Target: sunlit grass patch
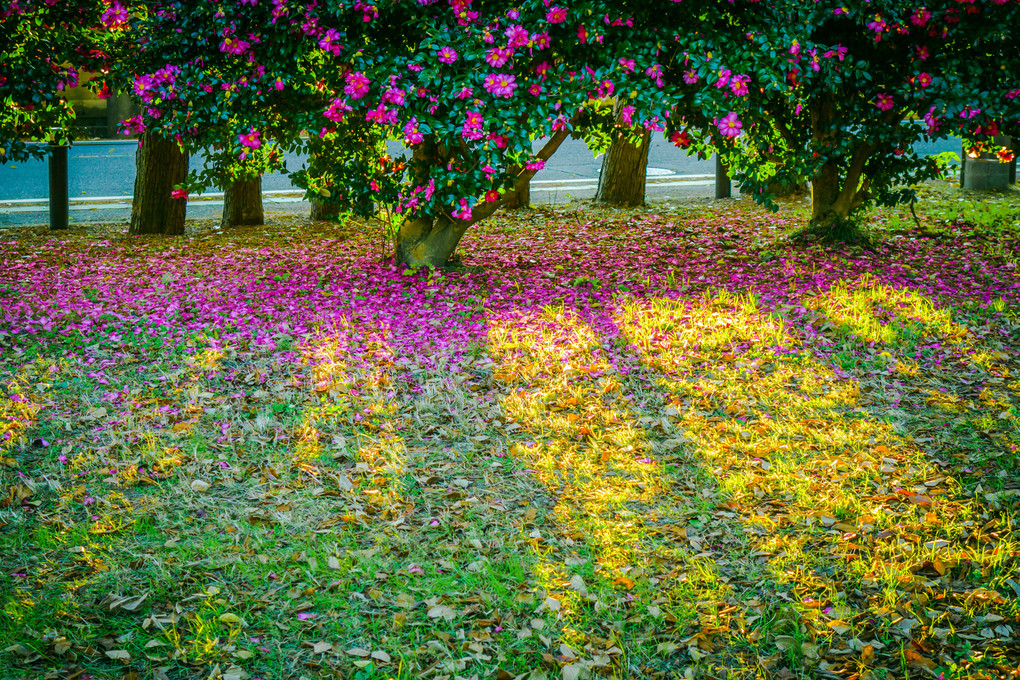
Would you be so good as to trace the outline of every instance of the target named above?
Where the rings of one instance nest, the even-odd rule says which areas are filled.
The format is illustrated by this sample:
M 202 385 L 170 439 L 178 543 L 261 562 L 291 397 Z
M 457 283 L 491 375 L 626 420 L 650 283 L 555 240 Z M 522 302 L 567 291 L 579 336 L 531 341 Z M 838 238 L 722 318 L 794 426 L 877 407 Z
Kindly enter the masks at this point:
M 948 310 L 937 308 L 932 301 L 911 290 L 897 290 L 878 282 L 872 276 L 866 275 L 852 284 L 841 280 L 828 290 L 807 300 L 805 305 L 824 314 L 841 335 L 856 337 L 865 342 L 904 347 L 910 347 L 922 341 L 936 340 L 949 343 L 958 343 L 967 337 L 967 331 L 953 320 Z

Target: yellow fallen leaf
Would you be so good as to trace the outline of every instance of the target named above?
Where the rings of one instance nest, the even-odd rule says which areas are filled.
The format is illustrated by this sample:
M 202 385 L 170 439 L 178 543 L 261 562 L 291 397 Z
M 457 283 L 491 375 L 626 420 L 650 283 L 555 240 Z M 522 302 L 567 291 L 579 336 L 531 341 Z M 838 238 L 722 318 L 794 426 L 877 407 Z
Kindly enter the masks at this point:
M 225 613 L 218 617 L 219 621 L 231 625 L 240 625 L 242 621 L 238 615 L 231 613 Z

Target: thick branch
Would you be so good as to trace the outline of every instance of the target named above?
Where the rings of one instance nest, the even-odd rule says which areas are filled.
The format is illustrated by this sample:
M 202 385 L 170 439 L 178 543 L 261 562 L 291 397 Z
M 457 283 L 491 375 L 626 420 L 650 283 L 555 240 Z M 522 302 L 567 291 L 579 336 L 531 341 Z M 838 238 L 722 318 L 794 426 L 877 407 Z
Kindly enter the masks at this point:
M 452 220 L 461 234 L 473 224 L 490 216 L 506 202 L 506 193 L 499 199 L 492 202 L 476 205 L 472 210 L 472 216 L 470 220 Z M 546 161 L 552 156 L 569 136 L 569 130 L 560 130 L 555 132 L 536 155 L 539 160 Z M 517 174 L 515 183 L 529 180 L 536 174 L 537 170 L 529 170 L 522 168 Z
M 854 205 L 858 190 L 858 184 L 861 178 L 868 160 L 877 148 L 877 144 L 865 143 L 856 150 L 845 177 L 843 187 L 837 199 L 835 204 L 850 206 Z

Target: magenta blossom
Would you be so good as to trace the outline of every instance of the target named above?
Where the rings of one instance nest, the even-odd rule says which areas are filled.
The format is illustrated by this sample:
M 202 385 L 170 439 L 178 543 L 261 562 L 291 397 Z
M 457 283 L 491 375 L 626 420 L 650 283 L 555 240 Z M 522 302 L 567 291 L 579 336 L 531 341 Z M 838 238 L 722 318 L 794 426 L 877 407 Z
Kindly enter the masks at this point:
M 717 123 L 721 134 L 725 137 L 739 137 L 742 131 L 742 123 L 738 118 L 736 112 L 730 112 Z
M 457 61 L 458 55 L 454 49 L 448 46 L 445 46 L 438 51 L 437 58 L 439 62 L 446 64 L 451 64 Z
M 250 148 L 255 149 L 261 147 L 260 133 L 253 128 L 252 127 L 248 133 L 243 133 L 238 136 L 238 139 L 241 145 Z
M 511 97 L 517 86 L 514 75 L 500 73 L 498 74 L 490 74 L 486 76 L 483 82 L 483 88 L 495 96 L 507 98 Z

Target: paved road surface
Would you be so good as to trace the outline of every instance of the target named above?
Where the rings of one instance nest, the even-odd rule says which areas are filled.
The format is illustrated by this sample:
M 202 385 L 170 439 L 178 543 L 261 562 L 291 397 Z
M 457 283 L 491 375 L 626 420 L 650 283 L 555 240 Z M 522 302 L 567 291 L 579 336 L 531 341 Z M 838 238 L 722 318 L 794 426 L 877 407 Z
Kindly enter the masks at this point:
M 124 222 L 129 218 L 135 171 L 135 143 L 122 141 L 74 145 L 69 151 L 69 194 L 72 202 L 70 216 L 71 222 Z M 594 197 L 601 159 L 595 159 L 581 140 L 567 140 L 532 183 L 532 204 L 560 204 Z M 675 198 L 713 195 L 714 162 L 690 157 L 663 139 L 653 140 L 649 155 L 647 196 L 649 201 L 661 201 Z M 47 223 L 48 215 L 45 200 L 48 194 L 47 164 L 44 160 L 0 166 L 0 226 Z M 292 186 L 286 174 L 276 173 L 262 178 L 267 212 L 306 213 L 310 207 Z M 214 194 L 210 199 L 189 201 L 188 218 L 217 218 L 222 211 L 222 202 Z M 930 153 L 960 150 L 958 141 L 919 145 L 918 150 Z M 287 154 L 287 169 L 296 170 L 304 163 L 301 155 Z M 201 168 L 201 158 L 194 157 L 191 163 L 192 168 Z M 389 151 L 398 155 L 402 149 L 394 143 Z

